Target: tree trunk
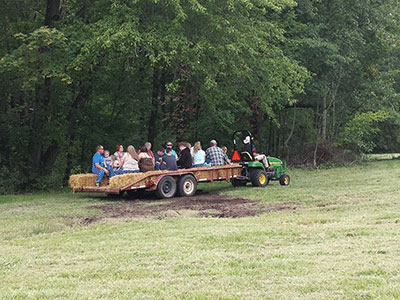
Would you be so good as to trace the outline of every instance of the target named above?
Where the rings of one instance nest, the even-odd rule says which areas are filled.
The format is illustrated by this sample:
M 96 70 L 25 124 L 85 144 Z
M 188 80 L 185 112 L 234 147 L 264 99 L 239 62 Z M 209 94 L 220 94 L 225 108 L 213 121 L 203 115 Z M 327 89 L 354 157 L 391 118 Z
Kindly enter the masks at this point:
M 316 167 L 317 167 L 317 155 L 319 143 L 320 136 L 321 130 L 321 128 L 319 128 L 316 138 L 315 147 L 314 146 L 313 157 L 313 166 Z
M 268 143 L 267 154 L 271 155 L 272 151 L 272 121 L 273 120 L 269 119 L 269 126 Z
M 331 105 L 332 107 L 332 127 L 331 125 L 332 131 L 331 138 L 335 133 L 336 111 L 336 98 L 339 87 L 341 83 L 342 73 L 342 69 L 340 68 L 337 82 L 336 86 L 334 86 L 334 82 L 332 80 L 332 88 L 333 90 L 330 104 L 328 108 L 328 110 Z
M 51 96 L 50 92 L 51 84 L 50 78 L 45 78 L 43 85 L 37 85 L 35 90 L 35 103 L 33 109 L 33 113 L 31 126 L 31 130 L 28 149 L 28 153 L 30 153 L 30 167 L 33 168 L 27 172 L 31 171 L 35 174 L 42 175 L 46 171 L 42 168 L 47 168 L 47 166 L 44 162 L 44 152 L 48 152 L 43 150 L 43 138 L 46 133 L 45 132 L 46 124 L 48 120 L 49 108 L 50 100 Z M 51 144 L 55 147 L 53 141 Z
M 316 167 L 317 167 L 317 155 L 320 139 L 321 131 L 322 127 L 322 123 L 321 122 L 321 126 L 316 125 L 319 127 L 318 128 L 317 134 L 316 136 L 315 145 L 313 153 L 313 166 Z M 316 115 L 317 117 L 319 112 L 317 107 Z M 319 123 L 318 116 L 317 118 L 317 120 L 316 124 L 320 124 Z
M 293 109 L 294 110 L 293 115 L 293 119 L 292 123 L 291 130 L 288 137 L 287 138 L 284 143 L 284 145 L 286 149 L 286 159 L 289 160 L 289 148 L 288 144 L 293 135 L 296 121 L 296 106 L 294 106 Z
M 280 152 L 281 136 L 281 123 L 282 125 L 281 118 L 281 112 L 279 112 L 278 115 L 278 121 L 279 126 L 277 126 L 277 131 L 276 136 L 277 140 L 276 143 L 276 147 L 275 152 L 276 156 L 279 156 Z
M 147 137 L 148 141 L 154 144 L 154 140 L 156 135 L 157 135 L 157 128 L 158 106 L 158 101 L 160 88 L 159 71 L 158 69 L 154 68 L 153 73 L 153 86 L 151 104 L 152 104 L 150 116 L 148 124 L 148 132 Z
M 327 105 L 327 94 L 325 94 L 323 98 L 322 109 L 322 115 L 321 132 L 321 136 L 323 141 L 327 140 L 326 139 L 327 133 L 326 135 L 327 121 L 328 108 Z
M 45 17 L 44 25 L 52 28 L 54 21 L 58 21 L 60 18 L 60 0 L 47 0 L 46 10 Z
M 35 102 L 33 106 L 33 113 L 31 125 L 31 132 L 28 147 L 28 153 L 30 153 L 29 162 L 27 169 L 30 183 L 35 180 L 37 176 L 41 176 L 48 173 L 51 169 L 58 155 L 58 143 L 56 139 L 53 139 L 47 149 L 43 149 L 43 139 L 46 134 L 46 128 L 51 119 L 49 106 L 51 101 L 51 79 L 46 77 L 42 84 L 37 84 L 35 88 Z M 53 26 L 54 21 L 59 20 L 60 0 L 47 0 L 47 1 L 44 25 L 49 27 Z M 47 51 L 42 49 L 38 51 Z
M 67 136 L 68 138 L 68 145 L 72 145 L 76 137 L 76 126 L 78 119 L 78 114 L 86 102 L 89 97 L 89 95 L 91 88 L 91 84 L 88 86 L 81 86 L 78 94 L 75 100 L 72 105 L 70 112 L 68 116 L 69 123 Z M 68 148 L 66 151 L 66 160 L 67 158 L 65 173 L 64 178 L 64 182 L 68 181 L 73 166 L 73 162 L 72 160 L 73 156 L 72 149 Z

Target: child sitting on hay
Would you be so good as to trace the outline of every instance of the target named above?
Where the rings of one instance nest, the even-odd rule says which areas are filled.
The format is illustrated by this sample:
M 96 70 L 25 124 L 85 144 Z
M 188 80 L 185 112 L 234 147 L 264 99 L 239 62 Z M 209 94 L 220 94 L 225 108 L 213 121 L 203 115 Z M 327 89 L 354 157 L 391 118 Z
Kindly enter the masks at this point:
M 111 156 L 110 158 L 110 151 L 108 150 L 104 150 L 104 163 L 105 169 L 106 167 L 108 169 L 112 167 L 113 160 Z

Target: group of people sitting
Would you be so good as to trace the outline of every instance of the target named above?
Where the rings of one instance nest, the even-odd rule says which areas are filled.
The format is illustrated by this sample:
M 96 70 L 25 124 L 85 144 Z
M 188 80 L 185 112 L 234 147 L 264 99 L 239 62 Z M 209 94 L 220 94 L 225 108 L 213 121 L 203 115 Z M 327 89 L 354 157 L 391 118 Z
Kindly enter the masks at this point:
M 178 154 L 173 148 L 172 142 L 167 142 L 164 147 L 160 147 L 155 153 L 151 150 L 152 146 L 151 142 L 146 142 L 143 146 L 139 147 L 138 153 L 133 145 L 129 145 L 125 153 L 124 148 L 120 143 L 116 147 L 116 152 L 111 156 L 109 150 L 104 150 L 103 145 L 98 145 L 92 161 L 92 172 L 98 175 L 95 184 L 97 188 L 105 174 L 110 178 L 114 176 L 129 173 L 134 173 L 151 171 L 156 170 L 172 170 L 193 168 L 207 166 L 220 166 L 231 163 L 227 155 L 227 147 L 219 148 L 215 140 L 210 140 L 210 147 L 203 151 L 199 140 L 192 147 L 190 143 L 180 142 L 178 146 Z

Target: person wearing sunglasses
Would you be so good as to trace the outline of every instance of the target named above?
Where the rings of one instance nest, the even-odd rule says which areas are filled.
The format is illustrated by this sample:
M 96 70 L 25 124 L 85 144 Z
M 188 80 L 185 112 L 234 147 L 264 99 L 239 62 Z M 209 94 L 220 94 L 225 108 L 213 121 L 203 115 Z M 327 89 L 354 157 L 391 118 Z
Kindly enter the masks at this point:
M 164 153 L 167 154 L 167 149 L 171 149 L 172 151 L 172 155 L 174 155 L 177 160 L 177 156 L 178 157 L 176 152 L 174 152 L 176 151 L 172 149 L 173 145 L 171 141 L 168 141 L 166 144 L 165 148 L 166 148 Z

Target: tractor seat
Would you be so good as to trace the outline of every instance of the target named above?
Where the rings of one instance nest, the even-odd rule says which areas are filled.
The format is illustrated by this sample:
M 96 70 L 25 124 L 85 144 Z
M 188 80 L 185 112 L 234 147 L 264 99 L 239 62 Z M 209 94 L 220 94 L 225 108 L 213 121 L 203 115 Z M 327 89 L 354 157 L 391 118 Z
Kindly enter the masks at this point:
M 243 152 L 241 152 L 240 155 L 241 161 L 247 162 L 250 161 L 254 161 L 254 158 L 253 157 L 249 152 L 245 151 Z

